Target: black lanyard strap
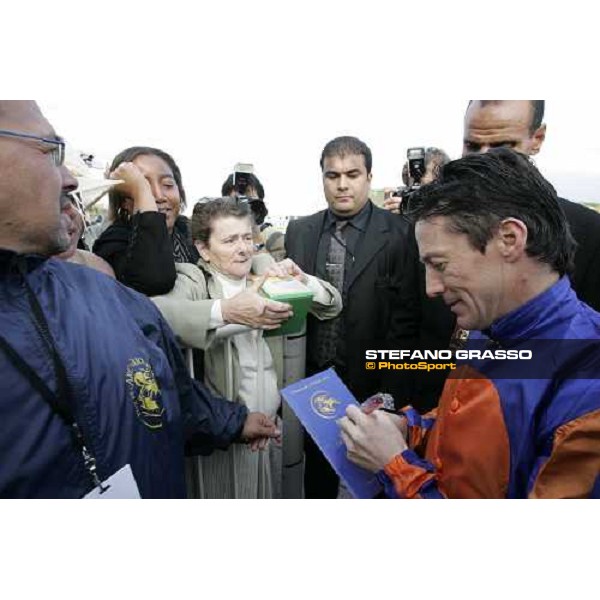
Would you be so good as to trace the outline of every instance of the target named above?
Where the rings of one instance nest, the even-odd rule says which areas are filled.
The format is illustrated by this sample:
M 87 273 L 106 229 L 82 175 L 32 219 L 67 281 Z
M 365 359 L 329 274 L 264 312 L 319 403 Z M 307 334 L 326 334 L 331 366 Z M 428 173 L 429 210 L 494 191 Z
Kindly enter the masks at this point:
M 12 363 L 29 381 L 37 391 L 51 407 L 53 411 L 59 415 L 68 426 L 72 426 L 75 421 L 69 410 L 65 410 L 64 406 L 58 402 L 56 394 L 51 391 L 46 382 L 42 380 L 38 374 L 21 356 L 1 334 L 0 336 L 0 345 Z
M 70 405 L 72 397 L 72 393 L 64 365 L 57 351 L 44 314 L 38 300 L 28 284 L 23 266 L 20 262 L 19 269 L 23 277 L 27 294 L 35 325 L 39 335 L 46 349 L 52 360 L 57 387 L 57 392 L 55 396 L 55 404 L 53 408 L 57 405 L 61 409 L 56 411 L 60 414 L 69 415 L 68 421 L 75 422 L 75 419 L 71 415 Z
M 17 267 L 23 279 L 36 328 L 45 348 L 52 360 L 57 386 L 56 393 L 52 392 L 48 385 L 4 337 L 0 334 L 0 346 L 14 365 L 70 429 L 75 443 L 83 456 L 85 467 L 92 479 L 94 486 L 103 488 L 97 473 L 97 467 L 95 458 L 86 445 L 81 429 L 77 423 L 72 410 L 72 391 L 69 383 L 64 364 L 57 350 L 41 307 L 35 295 L 28 284 L 26 276 L 26 265 L 23 259 L 17 261 Z
M 97 472 L 97 467 L 95 459 L 86 446 L 82 433 L 70 410 L 58 401 L 56 394 L 52 392 L 46 383 L 40 377 L 37 373 L 21 356 L 1 334 L 0 337 L 0 346 L 4 351 L 9 359 L 17 369 L 21 372 L 34 388 L 44 399 L 55 413 L 59 416 L 70 429 L 75 443 L 83 457 L 85 467 L 91 477 L 95 487 L 99 486 L 102 490 L 102 484 Z

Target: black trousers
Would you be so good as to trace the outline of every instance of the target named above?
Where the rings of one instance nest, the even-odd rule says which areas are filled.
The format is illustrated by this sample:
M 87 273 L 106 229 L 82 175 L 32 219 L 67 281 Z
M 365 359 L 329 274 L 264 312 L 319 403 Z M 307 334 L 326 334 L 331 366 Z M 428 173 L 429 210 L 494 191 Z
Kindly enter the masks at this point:
M 304 451 L 305 459 L 304 482 L 305 499 L 333 499 L 337 498 L 339 485 L 339 478 L 336 473 L 311 437 L 308 432 L 304 431 Z M 333 362 L 323 365 L 307 364 L 307 375 L 311 375 L 324 370 L 330 367 L 334 367 L 339 377 L 344 381 L 346 373 L 342 365 Z
M 304 482 L 305 496 L 308 499 L 336 499 L 338 494 L 339 479 L 336 473 L 330 465 L 308 433 L 305 430 L 304 440 L 305 462 Z

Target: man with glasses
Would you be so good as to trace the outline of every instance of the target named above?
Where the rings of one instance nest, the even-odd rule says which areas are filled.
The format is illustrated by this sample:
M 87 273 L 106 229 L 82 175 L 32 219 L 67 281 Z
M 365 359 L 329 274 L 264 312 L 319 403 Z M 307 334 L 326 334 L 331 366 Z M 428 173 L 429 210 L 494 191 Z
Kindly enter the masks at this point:
M 61 137 L 55 136 L 46 138 L 26 133 L 6 130 L 0 130 L 0 135 L 19 139 L 32 140 L 49 145 L 49 152 L 51 153 L 55 166 L 60 166 L 64 163 L 65 153 L 65 142 Z
M 13 198 L 12 202 L 3 202 L 0 220 L 0 239 L 4 248 L 19 247 L 23 253 L 34 252 L 46 255 L 53 255 L 63 251 L 68 247 L 67 216 L 60 217 L 60 205 L 53 193 L 58 185 L 64 195 L 76 189 L 77 183 L 63 167 L 65 142 L 56 135 L 51 127 L 40 115 L 37 107 L 12 102 L 4 104 L 0 118 L 3 124 L 10 118 L 14 125 L 11 129 L 0 128 L 0 150 L 2 157 L 2 175 L 1 182 L 3 198 Z
M 65 226 L 56 241 L 57 247 L 62 247 L 62 251 L 55 254 L 58 258 L 93 268 L 114 278 L 114 273 L 111 267 L 104 260 L 87 251 L 77 247 L 85 226 L 84 208 L 80 195 L 76 190 L 77 181 L 69 182 L 69 192 L 65 189 L 61 197 L 61 221 Z M 60 137 L 50 133 L 46 136 L 40 136 L 25 132 L 0 129 L 0 137 L 4 137 L 32 145 L 38 149 L 41 153 L 50 155 L 54 166 L 62 168 L 65 158 L 65 141 Z
M 69 217 L 61 211 L 66 196 L 76 188 L 76 182 L 64 166 L 64 144 L 33 102 L 0 101 L 0 372 L 3 376 L 0 409 L 0 497 L 72 498 L 77 497 L 183 497 L 185 493 L 183 462 L 184 442 L 192 453 L 208 453 L 217 448 L 225 448 L 235 441 L 246 441 L 259 448 L 278 433 L 271 421 L 259 413 L 249 413 L 245 407 L 213 397 L 203 385 L 191 380 L 170 329 L 149 300 L 94 271 L 48 258 L 67 249 Z

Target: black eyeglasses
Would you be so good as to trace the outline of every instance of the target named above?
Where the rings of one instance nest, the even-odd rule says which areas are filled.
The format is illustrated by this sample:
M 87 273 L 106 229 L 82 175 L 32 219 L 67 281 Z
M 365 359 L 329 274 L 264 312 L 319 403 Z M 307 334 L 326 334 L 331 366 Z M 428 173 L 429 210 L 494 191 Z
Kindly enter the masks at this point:
M 61 138 L 45 138 L 31 134 L 6 130 L 0 130 L 0 136 L 3 136 L 28 139 L 39 141 L 53 145 L 52 152 L 52 156 L 55 166 L 60 166 L 64 164 L 65 156 L 65 141 Z

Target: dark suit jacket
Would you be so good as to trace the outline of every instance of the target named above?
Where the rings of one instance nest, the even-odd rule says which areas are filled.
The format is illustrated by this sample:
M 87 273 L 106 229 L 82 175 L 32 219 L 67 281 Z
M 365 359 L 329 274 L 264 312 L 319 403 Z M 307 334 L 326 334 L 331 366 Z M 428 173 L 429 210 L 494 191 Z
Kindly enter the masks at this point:
M 575 259 L 575 272 L 571 278 L 573 287 L 579 298 L 600 313 L 600 214 L 580 204 L 559 197 L 559 203 L 565 214 L 573 235 L 578 244 Z
M 389 380 L 395 383 L 390 386 L 387 377 L 380 377 L 383 372 L 369 373 L 365 370 L 365 349 L 379 349 L 379 344 L 386 343 L 394 348 L 414 346 L 417 335 L 420 317 L 418 257 L 412 226 L 402 217 L 373 206 L 370 221 L 355 256 L 355 263 L 348 276 L 347 298 L 340 318 L 344 318 L 347 353 L 346 371 L 342 375 L 346 384 L 358 399 L 363 400 L 369 395 L 386 388 L 398 395 L 409 396 L 408 379 L 401 383 L 402 375 L 395 372 Z M 286 253 L 306 273 L 323 277 L 322 273 L 316 273 L 317 247 L 322 232 L 326 210 L 315 214 L 289 222 L 285 237 Z M 314 362 L 315 329 L 320 323 L 309 315 L 307 326 L 307 373 L 316 372 L 321 367 Z M 396 398 L 399 403 L 409 398 Z

